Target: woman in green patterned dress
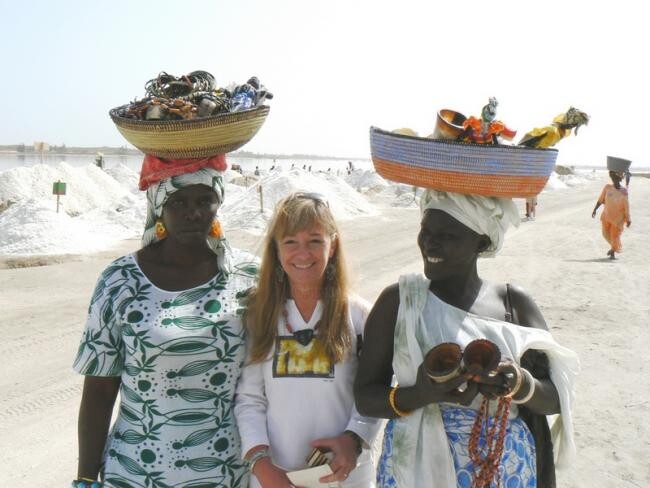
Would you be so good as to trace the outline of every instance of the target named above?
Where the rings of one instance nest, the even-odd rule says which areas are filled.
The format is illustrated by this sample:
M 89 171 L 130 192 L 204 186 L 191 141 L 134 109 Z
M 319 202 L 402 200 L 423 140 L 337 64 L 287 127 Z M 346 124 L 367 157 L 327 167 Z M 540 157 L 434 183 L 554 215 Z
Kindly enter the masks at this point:
M 140 182 L 141 190 L 147 189 L 148 212 L 142 250 L 115 260 L 102 272 L 91 300 L 87 321 L 73 369 L 85 376 L 79 419 L 79 461 L 77 477 L 72 486 L 101 486 L 98 475 L 106 487 L 195 488 L 248 486 L 248 473 L 240 454 L 240 442 L 231 407 L 244 356 L 244 346 L 240 300 L 252 283 L 255 266 L 250 260 L 231 263 L 233 254 L 222 235 L 216 213 L 223 200 L 225 160 L 222 156 L 202 160 L 165 162 L 146 155 Z M 120 399 L 117 418 L 109 433 L 111 416 L 118 391 Z

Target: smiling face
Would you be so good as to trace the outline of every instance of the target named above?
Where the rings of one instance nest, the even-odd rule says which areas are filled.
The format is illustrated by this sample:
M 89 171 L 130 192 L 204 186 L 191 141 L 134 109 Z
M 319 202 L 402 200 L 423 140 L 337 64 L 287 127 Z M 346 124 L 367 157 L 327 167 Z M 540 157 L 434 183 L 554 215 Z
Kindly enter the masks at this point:
M 181 244 L 190 245 L 205 244 L 213 221 L 219 207 L 218 195 L 208 186 L 200 184 L 185 187 L 173 193 L 165 202 L 161 216 L 168 233 L 168 238 Z
M 474 269 L 478 254 L 489 246 L 490 242 L 487 236 L 478 234 L 461 223 L 442 210 L 429 209 L 425 212 L 421 222 L 421 229 L 418 235 L 418 245 L 423 256 L 425 276 L 433 281 L 438 281 L 458 275 L 462 275 Z
M 279 239 L 276 243 L 278 251 L 278 258 L 282 267 L 287 275 L 291 288 L 320 288 L 329 259 L 333 256 L 336 249 L 336 241 L 319 226 L 310 226 L 291 235 L 287 235 Z

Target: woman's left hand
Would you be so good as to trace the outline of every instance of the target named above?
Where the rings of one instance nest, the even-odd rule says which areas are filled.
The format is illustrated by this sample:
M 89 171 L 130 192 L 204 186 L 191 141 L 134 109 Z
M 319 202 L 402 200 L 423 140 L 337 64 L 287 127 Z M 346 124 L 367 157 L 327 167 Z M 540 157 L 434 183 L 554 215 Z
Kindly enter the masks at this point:
M 357 461 L 357 442 L 349 435 L 344 433 L 336 437 L 319 439 L 312 442 L 311 445 L 333 453 L 334 457 L 329 464 L 334 474 L 322 477 L 318 480 L 322 483 L 343 482 L 348 478 L 350 472 L 356 467 Z
M 471 379 L 478 384 L 479 392 L 488 398 L 493 399 L 504 396 L 509 394 L 515 385 L 515 381 L 517 373 L 515 369 L 519 367 L 510 361 L 505 361 L 500 363 L 496 370 L 493 374 L 476 376 Z

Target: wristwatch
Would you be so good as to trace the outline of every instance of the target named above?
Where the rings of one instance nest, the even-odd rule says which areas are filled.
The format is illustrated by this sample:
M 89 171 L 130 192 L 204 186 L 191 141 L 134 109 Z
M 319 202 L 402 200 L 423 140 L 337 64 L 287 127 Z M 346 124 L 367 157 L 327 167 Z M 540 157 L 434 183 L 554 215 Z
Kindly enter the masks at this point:
M 350 430 L 347 430 L 343 433 L 348 435 L 355 441 L 356 447 L 356 453 L 358 457 L 362 452 L 363 446 L 363 441 L 361 437 L 355 432 Z

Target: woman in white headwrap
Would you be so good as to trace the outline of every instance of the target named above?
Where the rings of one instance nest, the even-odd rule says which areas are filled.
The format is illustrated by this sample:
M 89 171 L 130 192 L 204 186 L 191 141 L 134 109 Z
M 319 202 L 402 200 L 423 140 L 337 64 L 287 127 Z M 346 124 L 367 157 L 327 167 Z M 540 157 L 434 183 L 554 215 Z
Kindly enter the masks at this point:
M 230 252 L 215 216 L 224 196 L 223 175 L 226 160 L 221 156 L 199 160 L 164 161 L 146 155 L 139 188 L 147 191 L 148 211 L 141 249 L 112 262 L 101 274 L 91 300 L 86 325 L 73 368 L 85 377 L 79 419 L 79 461 L 77 477 L 73 487 L 127 487 L 217 486 L 248 487 L 248 468 L 240 457 L 240 441 L 231 407 L 244 355 L 244 346 L 240 299 L 253 282 L 254 262 L 230 263 Z M 118 417 L 109 433 L 109 425 L 118 390 L 120 394 Z
M 355 385 L 357 408 L 361 414 L 388 419 L 378 474 L 378 487 L 471 487 L 505 486 L 549 488 L 555 486 L 554 461 L 559 466 L 569 463 L 574 451 L 571 414 L 573 395 L 573 380 L 579 366 L 576 355 L 553 340 L 538 308 L 530 297 L 518 287 L 482 281 L 477 272 L 477 257 L 495 255 L 501 247 L 507 227 L 518 224 L 517 210 L 511 200 L 450 193 L 428 190 L 421 197 L 422 220 L 418 241 L 424 263 L 424 275 L 403 276 L 381 293 L 368 318 L 363 352 Z M 427 352 L 440 343 L 456 343 L 463 349 L 474 339 L 487 339 L 498 346 L 502 360 L 495 375 L 476 376 L 466 372 L 447 380 L 432 381 L 424 371 L 423 360 Z M 502 456 L 497 456 L 493 477 L 482 476 L 475 462 L 471 441 L 486 449 L 485 429 L 477 442 L 472 430 L 484 397 L 495 399 L 512 395 L 512 403 L 507 417 Z M 545 415 L 560 414 L 551 435 Z M 489 410 L 491 427 L 495 412 Z

